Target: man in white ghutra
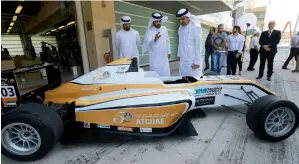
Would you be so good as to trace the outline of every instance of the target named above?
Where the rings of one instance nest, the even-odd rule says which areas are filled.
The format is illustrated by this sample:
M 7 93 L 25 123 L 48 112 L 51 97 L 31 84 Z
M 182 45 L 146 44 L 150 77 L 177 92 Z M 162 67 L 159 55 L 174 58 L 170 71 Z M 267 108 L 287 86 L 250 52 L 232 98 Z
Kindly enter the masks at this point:
M 144 41 L 142 47 L 142 54 L 149 52 L 149 67 L 150 71 L 154 71 L 160 76 L 165 77 L 169 77 L 170 75 L 169 59 L 171 54 L 169 36 L 168 37 L 168 32 L 166 27 L 161 25 L 164 23 L 168 20 L 168 16 L 164 16 L 159 13 L 152 13 L 152 15 L 150 19 L 148 24 L 148 28 L 144 36 Z
M 180 65 L 179 70 L 180 76 L 193 76 L 200 77 L 203 75 L 202 70 L 202 57 L 201 52 L 202 29 L 199 21 L 195 16 L 190 13 L 188 9 L 184 8 L 178 11 L 176 15 L 179 20 L 180 20 L 180 24 L 181 24 L 178 31 L 179 40 L 178 51 L 178 58 L 180 62 Z

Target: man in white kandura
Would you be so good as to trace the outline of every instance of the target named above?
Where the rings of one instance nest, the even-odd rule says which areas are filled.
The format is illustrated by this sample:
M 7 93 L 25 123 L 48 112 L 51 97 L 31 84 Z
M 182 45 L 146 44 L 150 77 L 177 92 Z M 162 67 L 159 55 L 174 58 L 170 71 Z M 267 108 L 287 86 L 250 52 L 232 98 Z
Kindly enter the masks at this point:
M 120 27 L 121 28 L 116 34 L 116 48 L 119 50 L 120 58 L 135 57 L 137 57 L 139 61 L 139 55 L 138 48 L 140 45 L 140 37 L 139 32 L 131 28 L 131 18 L 128 16 L 124 16 L 121 18 Z M 139 66 L 139 62 L 138 63 Z
M 202 33 L 202 29 L 199 20 L 193 15 L 185 8 L 183 8 L 178 11 L 176 15 L 179 20 L 180 18 L 180 24 L 181 24 L 178 31 L 179 40 L 178 51 L 178 58 L 180 62 L 180 65 L 179 70 L 180 76 L 193 76 L 200 77 L 203 75 L 202 70 L 202 57 L 201 52 L 202 48 L 201 47 Z
M 149 21 L 147 30 L 144 37 L 144 41 L 142 47 L 142 54 L 149 52 L 149 67 L 150 71 L 154 71 L 160 76 L 165 77 L 169 77 L 170 75 L 169 59 L 171 54 L 169 37 L 168 36 L 168 32 L 166 27 L 161 25 L 164 23 L 168 20 L 168 16 L 164 16 L 159 13 L 153 13 Z

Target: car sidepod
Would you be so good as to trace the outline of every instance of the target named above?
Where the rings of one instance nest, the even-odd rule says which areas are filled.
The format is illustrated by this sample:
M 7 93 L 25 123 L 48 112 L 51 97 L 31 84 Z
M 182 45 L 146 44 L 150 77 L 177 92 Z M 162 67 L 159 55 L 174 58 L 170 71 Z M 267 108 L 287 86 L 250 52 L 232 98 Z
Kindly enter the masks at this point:
M 169 135 L 177 130 L 180 125 L 191 126 L 193 127 L 190 123 L 184 123 L 186 113 L 195 106 L 195 97 L 187 90 L 167 90 L 169 91 L 139 92 L 128 94 L 113 94 L 119 96 L 101 95 L 81 98 L 76 102 L 75 115 L 76 121 L 82 123 L 82 127 L 89 129 L 95 129 L 103 132 L 114 133 L 124 133 L 134 135 L 161 136 Z M 197 134 L 194 129 L 191 130 L 193 135 Z

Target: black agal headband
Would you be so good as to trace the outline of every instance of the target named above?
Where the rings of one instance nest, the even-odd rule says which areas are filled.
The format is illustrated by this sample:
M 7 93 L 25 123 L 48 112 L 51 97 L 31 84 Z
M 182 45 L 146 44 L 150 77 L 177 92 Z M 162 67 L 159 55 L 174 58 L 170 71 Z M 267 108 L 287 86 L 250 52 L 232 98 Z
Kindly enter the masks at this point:
M 126 20 L 125 20 L 121 18 L 121 21 L 126 22 L 130 22 L 131 20 L 130 19 Z
M 183 16 L 187 14 L 189 11 L 187 8 L 184 8 L 185 10 L 183 13 L 179 14 L 179 11 L 177 12 L 176 17 L 178 18 Z
M 152 14 L 152 18 L 157 19 L 162 19 L 163 16 L 159 13 L 153 13 Z M 156 15 L 158 14 L 159 16 Z

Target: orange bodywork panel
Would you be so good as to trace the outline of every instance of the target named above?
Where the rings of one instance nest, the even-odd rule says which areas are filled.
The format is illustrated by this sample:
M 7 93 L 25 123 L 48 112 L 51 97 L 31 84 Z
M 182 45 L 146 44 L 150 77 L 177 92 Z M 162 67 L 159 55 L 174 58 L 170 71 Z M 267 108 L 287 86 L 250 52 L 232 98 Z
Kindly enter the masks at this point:
M 115 60 L 107 64 L 108 65 L 120 65 L 127 64 L 127 65 L 131 64 L 132 60 L 131 58 L 122 58 Z
M 46 104 L 50 102 L 58 104 L 71 103 L 75 101 L 80 97 L 82 97 L 94 95 L 99 94 L 116 91 L 125 90 L 129 88 L 162 88 L 163 86 L 164 85 L 155 84 L 151 85 L 139 84 L 135 85 L 131 84 L 95 84 L 89 85 L 70 83 L 71 82 L 64 84 L 57 88 L 50 91 L 45 92 L 45 99 L 44 103 Z
M 78 100 L 78 98 L 88 96 L 110 92 L 119 91 L 129 89 L 133 89 L 140 88 L 144 89 L 148 88 L 153 89 L 155 88 L 160 89 L 179 89 L 199 86 L 202 85 L 208 85 L 225 83 L 229 83 L 236 84 L 240 83 L 240 85 L 245 84 L 253 84 L 258 86 L 266 90 L 274 95 L 279 96 L 278 94 L 253 81 L 249 80 L 223 80 L 219 81 L 200 81 L 193 83 L 189 83 L 185 85 L 181 86 L 172 86 L 167 87 L 162 84 L 92 84 L 88 85 L 82 84 L 68 83 L 64 84 L 57 88 L 50 91 L 45 92 L 45 99 L 44 103 L 48 103 L 50 102 L 58 104 L 71 103 L 76 101 L 76 104 L 81 106 L 94 104 L 119 98 L 124 98 L 135 97 L 135 96 L 165 93 L 165 91 L 153 92 L 152 93 L 136 94 L 130 94 L 119 96 L 121 95 L 115 95 L 108 98 L 105 98 L 93 100 Z M 173 92 L 171 91 L 166 91 L 167 92 Z
M 100 124 L 116 126 L 132 127 L 160 128 L 168 127 L 174 124 L 184 112 L 186 108 L 187 104 L 186 103 L 182 104 L 176 104 L 164 106 L 143 107 L 137 108 L 129 108 L 117 110 L 111 110 L 107 109 L 103 110 L 81 111 L 76 111 L 76 121 L 92 123 L 96 124 Z

